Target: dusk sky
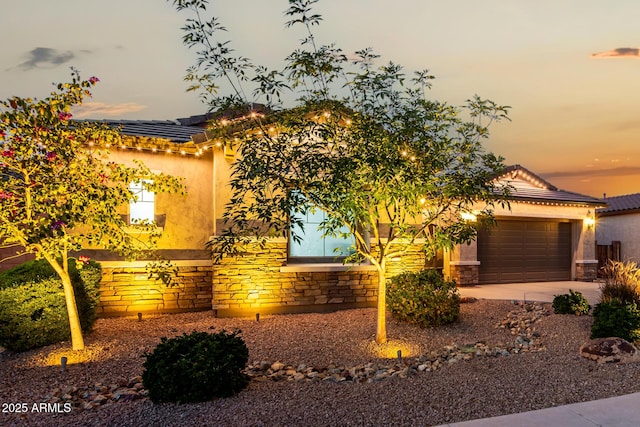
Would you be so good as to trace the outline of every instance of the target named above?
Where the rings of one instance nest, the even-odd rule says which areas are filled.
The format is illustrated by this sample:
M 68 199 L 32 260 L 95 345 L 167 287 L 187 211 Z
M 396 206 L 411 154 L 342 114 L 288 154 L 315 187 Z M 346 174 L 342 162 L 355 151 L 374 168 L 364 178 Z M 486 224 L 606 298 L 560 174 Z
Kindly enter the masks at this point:
M 427 68 L 436 76 L 430 97 L 457 105 L 476 94 L 511 107 L 511 121 L 493 125 L 487 149 L 505 157 L 507 164 L 520 164 L 563 189 L 599 197 L 640 192 L 640 0 L 321 0 L 315 10 L 325 18 L 317 33 L 319 43 L 335 43 L 347 53 L 371 46 L 381 57 L 381 64 L 390 61 L 403 65 L 408 73 Z M 79 118 L 146 119 L 171 119 L 204 113 L 207 109 L 193 93 L 185 93 L 184 70 L 195 62 L 195 54 L 181 43 L 181 28 L 186 17 L 164 0 L 1 0 L 3 38 L 1 43 L 0 98 L 14 96 L 45 98 L 53 87 L 51 83 L 69 80 L 69 66 L 77 67 L 84 78 L 96 75 L 102 80 L 94 90 L 94 98 L 74 115 Z M 208 11 L 220 17 L 236 52 L 270 68 L 282 66 L 284 57 L 298 46 L 302 32 L 284 27 L 287 0 L 212 0 Z

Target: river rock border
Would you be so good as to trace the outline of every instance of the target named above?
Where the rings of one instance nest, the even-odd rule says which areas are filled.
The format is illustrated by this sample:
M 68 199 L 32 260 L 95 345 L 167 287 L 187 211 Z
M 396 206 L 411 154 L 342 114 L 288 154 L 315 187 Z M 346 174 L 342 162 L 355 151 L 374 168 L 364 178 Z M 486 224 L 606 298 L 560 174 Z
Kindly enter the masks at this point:
M 468 344 L 446 346 L 439 351 L 435 351 L 413 358 L 400 358 L 384 363 L 369 363 L 353 366 L 330 365 L 323 368 L 316 368 L 302 364 L 295 366 L 280 362 L 256 361 L 248 365 L 244 371 L 253 381 L 296 381 L 342 383 L 367 383 L 381 381 L 391 377 L 404 378 L 424 372 L 434 371 L 444 366 L 479 357 L 502 357 L 527 352 L 538 352 L 546 349 L 533 325 L 541 318 L 550 314 L 542 304 L 514 302 L 520 307 L 510 311 L 505 318 L 494 327 L 509 330 L 514 338 L 512 342 L 491 344 L 480 341 Z M 86 410 L 98 406 L 119 402 L 124 402 L 147 398 L 149 392 L 143 388 L 141 376 L 137 376 L 128 380 L 121 380 L 109 385 L 98 383 L 88 387 L 70 387 L 63 389 L 56 389 L 44 398 L 45 403 L 59 404 L 70 403 L 74 409 Z

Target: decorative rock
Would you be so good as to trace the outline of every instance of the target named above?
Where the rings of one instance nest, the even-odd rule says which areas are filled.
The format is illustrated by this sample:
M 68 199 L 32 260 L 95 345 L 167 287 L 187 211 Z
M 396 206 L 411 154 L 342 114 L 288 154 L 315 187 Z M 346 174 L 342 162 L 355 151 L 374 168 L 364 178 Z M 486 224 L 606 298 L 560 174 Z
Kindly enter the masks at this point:
M 418 367 L 418 371 L 422 372 L 426 371 L 430 371 L 430 364 L 420 364 Z
M 276 362 L 272 364 L 271 363 L 270 369 L 274 372 L 275 372 L 279 371 L 285 367 L 286 366 L 282 363 L 280 362 Z
M 583 357 L 602 363 L 619 362 L 624 363 L 640 361 L 640 353 L 635 346 L 622 338 L 614 337 L 600 338 L 592 340 L 584 344 L 580 347 L 579 354 Z
M 331 362 L 326 368 L 318 369 L 302 364 L 296 367 L 279 362 L 256 361 L 245 368 L 244 373 L 253 381 L 287 381 L 368 383 L 382 381 L 391 377 L 405 378 L 420 372 L 431 372 L 448 365 L 482 356 L 495 357 L 534 351 L 542 351 L 546 349 L 542 342 L 540 334 L 534 330 L 535 323 L 542 317 L 549 314 L 541 304 L 520 304 L 517 309 L 508 313 L 506 318 L 497 324 L 496 328 L 508 329 L 515 338 L 510 344 L 500 342 L 494 345 L 490 345 L 483 341 L 461 345 L 449 345 L 438 351 L 434 351 L 415 357 L 412 361 L 407 358 L 390 360 L 386 363 L 370 363 L 348 367 Z M 63 390 L 57 388 L 43 399 L 48 403 L 70 403 L 77 410 L 87 410 L 114 402 L 125 402 L 149 397 L 139 375 L 128 380 L 119 378 L 109 385 L 97 383 L 89 387 L 70 387 Z M 581 346 L 581 355 L 600 361 L 623 361 L 640 360 L 640 353 L 631 344 L 618 338 L 611 338 L 607 340 L 621 340 L 591 348 L 595 341 Z M 597 348 L 601 352 L 614 347 L 617 355 L 597 354 Z

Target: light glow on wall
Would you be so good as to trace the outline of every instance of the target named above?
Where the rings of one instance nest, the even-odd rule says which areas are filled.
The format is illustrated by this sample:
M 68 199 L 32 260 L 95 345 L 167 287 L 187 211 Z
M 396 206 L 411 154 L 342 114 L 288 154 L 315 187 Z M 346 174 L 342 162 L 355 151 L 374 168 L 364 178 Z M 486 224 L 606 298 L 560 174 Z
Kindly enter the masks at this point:
M 469 222 L 476 222 L 477 220 L 477 215 L 471 212 L 463 212 L 465 211 L 461 212 L 461 217 L 464 221 Z

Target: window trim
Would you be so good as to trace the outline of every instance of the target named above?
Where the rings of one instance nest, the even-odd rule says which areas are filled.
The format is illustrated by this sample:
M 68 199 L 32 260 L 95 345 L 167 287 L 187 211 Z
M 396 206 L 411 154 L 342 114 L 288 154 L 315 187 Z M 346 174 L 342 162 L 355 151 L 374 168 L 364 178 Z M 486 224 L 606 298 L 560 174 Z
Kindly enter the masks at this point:
M 344 260 L 349 256 L 347 255 L 320 256 L 306 255 L 296 256 L 291 254 L 291 248 L 292 244 L 291 231 L 289 230 L 287 234 L 287 264 L 309 265 L 322 264 L 344 265 Z M 352 235 L 351 240 L 352 246 L 355 246 L 355 240 Z M 314 225 L 310 223 L 305 223 L 305 224 Z M 315 209 L 321 210 L 319 207 Z

